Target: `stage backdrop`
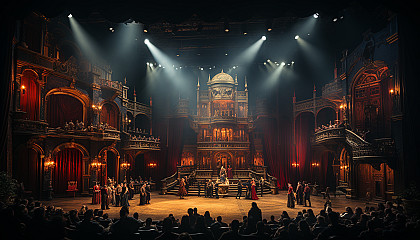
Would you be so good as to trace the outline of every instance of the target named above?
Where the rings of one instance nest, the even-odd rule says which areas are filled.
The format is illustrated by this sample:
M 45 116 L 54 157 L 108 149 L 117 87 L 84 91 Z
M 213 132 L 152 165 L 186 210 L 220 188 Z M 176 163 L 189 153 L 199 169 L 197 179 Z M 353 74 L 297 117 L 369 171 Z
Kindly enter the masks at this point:
M 66 192 L 68 184 L 68 181 L 77 181 L 78 186 L 76 187 L 81 191 L 82 177 L 82 153 L 78 149 L 72 148 L 66 148 L 57 153 L 55 159 L 55 167 L 53 175 L 53 183 L 54 193 L 62 194 Z

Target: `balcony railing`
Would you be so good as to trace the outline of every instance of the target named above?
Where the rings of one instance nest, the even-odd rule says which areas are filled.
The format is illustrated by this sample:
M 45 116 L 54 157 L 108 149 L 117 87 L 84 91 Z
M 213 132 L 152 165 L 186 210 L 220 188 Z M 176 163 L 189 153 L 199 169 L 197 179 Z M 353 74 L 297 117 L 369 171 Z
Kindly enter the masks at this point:
M 36 134 L 45 134 L 47 131 L 48 123 L 41 121 L 35 121 L 23 119 L 14 119 L 13 122 L 13 131 L 16 133 Z
M 124 142 L 124 146 L 123 148 L 127 150 L 160 150 L 160 139 L 152 136 L 140 136 L 130 135 L 130 139 Z
M 249 142 L 198 142 L 197 145 L 197 149 L 203 150 L 207 150 L 207 149 L 211 150 L 220 149 L 230 149 L 245 150 L 249 150 Z
M 116 90 L 120 92 L 122 92 L 122 83 L 121 83 L 117 81 L 110 80 L 99 78 L 95 78 L 95 83 L 101 86 L 102 87 L 107 87 Z

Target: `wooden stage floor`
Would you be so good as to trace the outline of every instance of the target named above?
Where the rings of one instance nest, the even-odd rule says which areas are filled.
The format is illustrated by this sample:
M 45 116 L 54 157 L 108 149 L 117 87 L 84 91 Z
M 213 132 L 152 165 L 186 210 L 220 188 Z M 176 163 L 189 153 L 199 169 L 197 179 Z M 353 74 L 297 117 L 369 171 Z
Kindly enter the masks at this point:
M 215 218 L 220 215 L 226 223 L 234 219 L 242 220 L 242 216 L 247 215 L 253 201 L 242 198 L 240 200 L 233 197 L 219 198 L 220 199 L 191 196 L 186 196 L 183 200 L 174 195 L 159 195 L 158 192 L 152 192 L 151 200 L 151 204 L 139 206 L 139 194 L 135 195 L 134 199 L 129 201 L 130 205 L 130 217 L 135 212 L 139 213 L 140 219 L 144 220 L 149 217 L 155 220 L 161 220 L 166 217 L 172 212 L 176 219 L 181 219 L 183 215 L 187 214 L 187 209 L 197 207 L 199 214 L 204 214 L 205 211 L 210 211 L 211 216 Z M 254 200 L 262 211 L 263 217 L 269 220 L 272 214 L 277 218 L 281 215 L 282 211 L 287 211 L 291 217 L 295 217 L 298 211 L 309 208 L 302 205 L 296 205 L 295 209 L 286 208 L 287 198 L 286 191 L 280 191 L 278 195 L 265 195 L 258 200 Z M 80 209 L 82 205 L 86 205 L 91 209 L 95 209 L 100 208 L 100 205 L 91 205 L 91 197 L 80 197 L 70 198 L 57 198 L 50 201 L 44 201 L 44 205 L 52 205 L 56 207 L 61 207 L 65 212 L 74 209 Z M 347 206 L 354 208 L 358 206 L 364 208 L 366 206 L 375 206 L 374 202 L 369 204 L 363 201 L 346 199 L 344 196 L 331 197 L 332 205 L 334 211 L 343 212 Z M 312 208 L 316 215 L 323 208 L 325 201 L 321 196 L 311 196 Z M 118 218 L 120 207 L 116 207 L 110 206 L 110 210 L 104 210 L 104 213 L 108 213 L 110 218 Z

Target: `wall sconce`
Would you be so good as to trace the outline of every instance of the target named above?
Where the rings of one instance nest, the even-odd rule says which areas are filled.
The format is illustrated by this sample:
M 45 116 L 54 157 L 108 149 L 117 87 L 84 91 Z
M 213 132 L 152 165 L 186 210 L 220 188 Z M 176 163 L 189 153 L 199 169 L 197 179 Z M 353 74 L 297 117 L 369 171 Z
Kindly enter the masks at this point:
M 390 95 L 393 95 L 394 93 L 394 89 L 390 89 L 389 91 Z
M 147 165 L 147 166 L 151 168 L 153 168 L 157 167 L 157 164 L 152 162 Z
M 319 163 L 312 163 L 312 165 L 311 163 L 312 167 L 319 167 Z
M 130 163 L 124 162 L 122 164 L 121 162 L 121 166 L 120 164 L 122 170 L 124 170 L 124 171 L 129 169 L 130 167 Z
M 92 105 L 92 109 L 98 111 L 100 111 L 102 108 L 102 106 L 96 105 Z
M 350 167 L 346 165 L 344 166 L 340 166 L 340 169 L 342 169 L 346 170 Z
M 93 169 L 96 170 L 101 167 L 102 163 L 98 162 L 98 160 L 96 159 L 90 164 Z
M 50 170 L 50 169 L 54 168 L 55 164 L 55 162 L 51 160 L 49 160 L 45 162 L 44 165 L 46 169 L 46 170 Z
M 22 94 L 26 94 L 26 88 L 23 84 L 21 87 L 21 92 Z
M 292 162 L 292 167 L 299 167 L 299 163 L 294 162 L 293 164 Z

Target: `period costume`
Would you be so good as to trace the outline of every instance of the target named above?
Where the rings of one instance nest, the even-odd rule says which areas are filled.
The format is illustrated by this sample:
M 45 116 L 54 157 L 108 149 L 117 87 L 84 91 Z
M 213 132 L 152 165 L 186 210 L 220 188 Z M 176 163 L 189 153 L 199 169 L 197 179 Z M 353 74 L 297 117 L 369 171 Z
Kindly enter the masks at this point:
M 257 200 L 259 199 L 257 195 L 256 188 L 256 184 L 254 180 L 252 180 L 251 183 L 251 199 L 253 200 Z
M 227 178 L 229 179 L 233 179 L 233 172 L 231 167 L 229 166 L 227 170 Z
M 185 195 L 187 195 L 187 191 L 185 187 L 185 182 L 184 178 L 181 178 L 179 185 L 178 196 L 179 194 L 180 198 L 184 198 Z
M 140 188 L 140 205 L 142 205 L 146 204 L 146 195 L 145 184 L 143 184 Z
M 297 200 L 297 204 L 299 205 L 303 205 L 303 201 L 304 189 L 303 184 L 302 186 L 301 182 L 298 182 L 297 188 L 296 190 Z
M 120 194 L 121 207 L 122 206 L 128 207 L 129 206 L 128 199 L 128 189 L 125 183 L 122 188 L 122 190 Z
M 311 190 L 308 184 L 306 184 L 304 190 L 304 204 L 305 202 L 304 206 L 307 206 L 306 202 L 308 201 L 309 203 L 309 207 L 311 207 L 311 202 L 310 198 Z
M 239 200 L 242 194 L 242 186 L 243 186 L 241 182 L 242 181 L 239 181 L 237 187 L 238 191 L 237 189 L 237 193 L 236 198 L 239 198 Z
M 100 188 L 98 184 L 95 184 L 93 188 L 93 191 L 92 204 L 100 204 L 101 192 Z
M 145 189 L 146 193 L 146 204 L 150 204 L 151 194 L 151 187 L 149 183 L 146 183 Z
M 287 206 L 287 207 L 292 208 L 296 207 L 295 206 L 295 198 L 293 188 L 290 183 L 289 185 L 288 192 L 287 197 L 288 195 Z
M 101 208 L 102 210 L 109 209 L 108 196 L 108 188 L 106 186 L 102 186 L 100 190 L 101 196 Z

